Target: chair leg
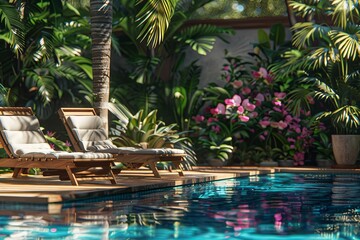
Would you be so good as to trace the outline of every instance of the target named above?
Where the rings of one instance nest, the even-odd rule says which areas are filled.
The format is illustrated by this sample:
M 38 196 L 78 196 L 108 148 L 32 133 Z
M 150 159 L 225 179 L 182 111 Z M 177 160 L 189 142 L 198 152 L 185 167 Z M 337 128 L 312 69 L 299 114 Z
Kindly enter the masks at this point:
M 112 166 L 115 164 L 111 163 L 110 162 L 109 166 L 102 166 L 102 169 L 108 172 L 109 179 L 112 184 L 117 184 L 116 178 L 114 173 L 114 169 L 113 171 Z
M 176 168 L 178 172 L 179 176 L 184 176 L 184 174 L 180 165 L 181 164 L 180 160 L 179 162 L 173 162 L 174 168 Z
M 75 175 L 72 171 L 70 167 L 68 166 L 66 166 L 66 171 L 72 184 L 73 185 L 77 186 L 79 185 Z
M 117 184 L 116 178 L 114 173 L 112 169 L 110 167 L 109 171 L 110 181 L 112 184 Z
M 24 169 L 20 168 L 15 168 L 13 172 L 13 173 L 12 177 L 15 178 L 17 178 L 22 171 Z
M 153 173 L 155 177 L 160 178 L 161 178 L 161 177 L 158 170 L 156 166 L 156 162 L 151 162 L 150 161 L 149 166 Z

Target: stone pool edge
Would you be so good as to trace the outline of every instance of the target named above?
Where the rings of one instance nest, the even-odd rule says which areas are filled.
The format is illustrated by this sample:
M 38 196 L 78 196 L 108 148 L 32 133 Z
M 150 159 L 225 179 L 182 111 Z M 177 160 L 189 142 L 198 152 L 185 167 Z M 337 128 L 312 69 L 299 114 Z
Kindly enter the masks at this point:
M 60 182 L 57 180 L 48 178 L 46 179 L 42 176 L 29 177 L 18 179 L 13 179 L 8 176 L 0 175 L 0 202 L 15 202 L 35 204 L 56 204 L 85 199 L 107 196 L 124 193 L 130 193 L 184 185 L 194 184 L 239 177 L 253 176 L 271 173 L 282 172 L 297 173 L 349 173 L 360 174 L 360 168 L 345 169 L 323 168 L 280 167 L 216 167 L 218 168 L 203 166 L 201 167 L 196 167 L 191 171 L 185 171 L 185 177 L 180 177 L 173 174 L 164 174 L 163 179 L 157 179 L 145 174 L 131 171 L 120 174 L 118 177 L 119 184 L 115 185 L 111 185 L 105 182 L 96 184 L 90 183 L 78 186 L 72 186 L 67 182 Z

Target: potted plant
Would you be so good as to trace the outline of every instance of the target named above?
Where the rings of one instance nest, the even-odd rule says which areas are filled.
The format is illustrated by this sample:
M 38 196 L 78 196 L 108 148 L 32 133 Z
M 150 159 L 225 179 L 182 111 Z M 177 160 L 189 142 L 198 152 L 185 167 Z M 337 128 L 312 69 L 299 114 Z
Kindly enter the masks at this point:
M 334 157 L 332 149 L 332 145 L 330 139 L 326 133 L 322 132 L 320 132 L 318 136 L 318 140 L 314 142 L 314 145 L 316 149 L 316 161 L 318 166 L 321 167 L 331 167 L 334 163 Z
M 233 146 L 231 145 L 232 139 L 231 137 L 224 137 L 214 132 L 210 132 L 207 137 L 201 137 L 199 140 L 200 144 L 201 144 L 205 154 L 207 162 L 212 166 L 221 166 L 225 165 L 227 161 L 231 158 L 233 150 Z
M 289 94 L 292 101 L 290 105 L 294 111 L 298 112 L 309 106 L 310 101 L 316 100 L 318 113 L 315 119 L 325 122 L 331 126 L 332 134 L 331 140 L 335 158 L 338 165 L 351 165 L 355 164 L 359 152 L 360 136 L 358 135 L 360 122 L 360 110 L 359 105 L 360 101 L 359 66 L 360 56 L 358 48 L 360 41 L 356 34 L 359 30 L 358 25 L 358 20 L 360 16 L 360 6 L 352 4 L 352 0 L 343 0 L 341 6 L 335 1 L 291 1 L 290 5 L 299 16 L 304 17 L 306 21 L 296 23 L 292 28 L 294 33 L 292 38 L 293 48 L 285 53 L 283 60 L 274 64 L 272 70 L 276 72 L 278 76 L 291 76 L 297 79 L 300 86 Z M 307 11 L 316 8 L 315 12 Z
M 278 166 L 278 162 L 273 160 L 276 159 L 277 159 L 278 153 L 279 152 L 278 149 L 273 147 L 269 145 L 262 147 L 255 147 L 255 149 L 261 158 L 260 164 L 258 165 L 265 167 L 276 167 Z

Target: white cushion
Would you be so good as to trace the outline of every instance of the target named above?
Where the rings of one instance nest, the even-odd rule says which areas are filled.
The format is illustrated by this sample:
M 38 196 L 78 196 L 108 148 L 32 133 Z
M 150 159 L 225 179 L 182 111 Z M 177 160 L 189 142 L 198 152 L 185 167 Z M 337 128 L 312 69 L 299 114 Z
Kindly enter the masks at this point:
M 95 141 L 93 142 L 99 141 L 103 141 L 108 139 L 107 135 L 104 129 L 72 129 L 75 136 L 79 141 Z
M 42 143 L 46 143 L 46 140 L 41 130 L 33 131 L 12 131 L 5 130 L 1 131 L 4 137 L 6 142 L 9 144 L 23 144 Z
M 18 156 L 31 152 L 41 152 L 45 153 L 54 151 L 50 146 L 48 143 L 37 143 L 33 144 L 15 144 L 11 145 L 12 148 L 14 153 Z
M 40 125 L 38 119 L 34 116 L 0 116 L 0 130 L 21 131 L 27 131 L 38 130 L 40 129 Z
M 20 154 L 20 158 L 32 158 L 61 159 L 95 159 L 93 160 L 100 159 L 110 159 L 114 157 L 109 153 L 93 153 L 87 152 L 89 153 L 75 152 L 57 151 L 51 150 L 53 151 L 38 151 L 34 150 L 36 151 L 26 153 L 21 155 Z
M 68 117 L 68 121 L 70 128 L 85 129 L 103 129 L 104 127 L 102 119 L 98 116 L 93 115 L 95 116 L 70 116 Z
M 181 149 L 161 148 L 144 149 L 131 147 L 117 147 L 115 146 L 114 148 L 108 147 L 110 148 L 95 146 L 90 146 L 92 147 L 88 147 L 88 150 L 96 152 L 109 153 L 113 154 L 136 155 L 145 155 L 152 156 L 150 155 L 159 156 L 165 156 L 177 154 L 185 154 L 185 151 Z

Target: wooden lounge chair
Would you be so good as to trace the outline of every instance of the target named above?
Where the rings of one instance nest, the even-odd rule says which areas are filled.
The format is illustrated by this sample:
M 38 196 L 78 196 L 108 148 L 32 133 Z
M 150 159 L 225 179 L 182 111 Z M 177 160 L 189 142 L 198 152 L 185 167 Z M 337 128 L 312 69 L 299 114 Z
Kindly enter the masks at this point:
M 111 184 L 116 184 L 116 180 L 113 172 L 111 168 L 113 164 L 113 155 L 106 153 L 92 153 L 56 151 L 51 148 L 40 128 L 39 122 L 31 109 L 26 107 L 0 107 L 0 143 L 2 148 L 4 148 L 9 158 L 0 158 L 0 167 L 14 168 L 13 177 L 16 178 L 23 170 L 31 168 L 39 168 L 48 170 L 49 175 L 58 175 L 61 180 L 70 180 L 73 185 L 78 185 L 78 179 L 93 179 L 98 178 L 110 180 Z
M 181 149 L 164 148 L 148 149 L 129 147 L 118 147 L 112 143 L 103 127 L 103 123 L 100 117 L 98 116 L 93 108 L 61 108 L 58 112 L 73 145 L 76 151 L 81 151 L 85 152 L 90 151 L 97 152 L 110 153 L 114 155 L 116 161 L 123 163 L 128 169 L 138 169 L 142 166 L 148 165 L 155 176 L 159 178 L 161 177 L 156 166 L 156 162 L 166 161 L 171 162 L 174 169 L 177 169 L 179 176 L 183 176 L 183 172 L 180 165 L 184 156 L 186 156 L 185 152 Z

